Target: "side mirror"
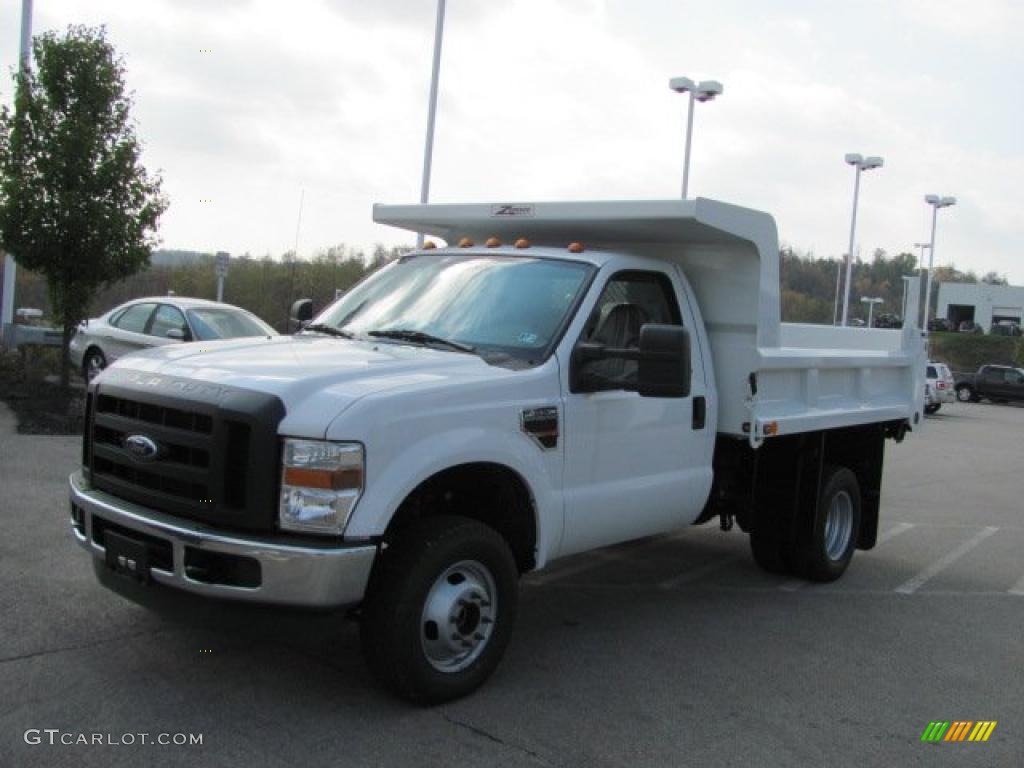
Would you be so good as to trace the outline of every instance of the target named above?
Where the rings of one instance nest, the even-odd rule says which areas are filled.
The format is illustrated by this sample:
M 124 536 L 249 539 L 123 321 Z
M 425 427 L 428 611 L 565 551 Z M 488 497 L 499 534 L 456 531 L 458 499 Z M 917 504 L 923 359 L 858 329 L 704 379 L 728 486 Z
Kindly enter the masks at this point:
M 166 337 L 175 340 L 183 341 L 186 339 L 186 335 L 182 329 L 176 328 L 172 328 L 167 330 Z
M 304 323 L 308 323 L 313 317 L 313 304 L 312 300 L 308 298 L 296 300 L 292 305 L 290 312 L 290 316 L 291 320 L 300 325 Z
M 689 396 L 691 388 L 691 370 L 690 339 L 688 331 L 681 326 L 673 325 L 646 324 L 641 327 L 638 348 L 619 349 L 592 342 L 580 342 L 573 350 L 570 371 L 570 391 L 575 392 L 593 391 L 589 387 L 585 387 L 581 378 L 583 367 L 589 362 L 605 359 L 622 359 L 638 361 L 636 390 L 641 397 L 681 398 Z
M 640 331 L 639 343 L 640 353 L 638 363 L 638 393 L 645 397 L 662 397 L 681 398 L 689 396 L 691 388 L 691 347 L 689 332 L 681 326 L 673 325 L 645 324 Z

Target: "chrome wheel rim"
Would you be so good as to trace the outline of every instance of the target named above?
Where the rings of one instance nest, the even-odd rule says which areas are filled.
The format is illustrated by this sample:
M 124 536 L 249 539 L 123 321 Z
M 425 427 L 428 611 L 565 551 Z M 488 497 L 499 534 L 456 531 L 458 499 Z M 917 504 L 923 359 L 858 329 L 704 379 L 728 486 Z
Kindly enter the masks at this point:
M 424 653 L 430 665 L 440 672 L 453 673 L 466 669 L 482 654 L 492 635 L 497 615 L 497 592 L 494 579 L 489 570 L 478 561 L 459 561 L 445 570 L 434 583 L 427 594 L 421 619 L 421 642 Z
M 971 394 L 970 390 L 967 388 L 960 388 L 957 392 L 958 399 L 962 402 L 967 402 L 970 400 Z
M 103 371 L 104 367 L 102 359 L 99 355 L 92 354 L 87 361 L 86 368 L 86 372 L 87 380 L 90 382 Z
M 853 518 L 853 508 L 851 496 L 845 491 L 841 491 L 832 498 L 826 518 L 825 525 L 825 546 L 826 554 L 830 560 L 836 561 L 841 560 L 846 551 L 852 536 Z

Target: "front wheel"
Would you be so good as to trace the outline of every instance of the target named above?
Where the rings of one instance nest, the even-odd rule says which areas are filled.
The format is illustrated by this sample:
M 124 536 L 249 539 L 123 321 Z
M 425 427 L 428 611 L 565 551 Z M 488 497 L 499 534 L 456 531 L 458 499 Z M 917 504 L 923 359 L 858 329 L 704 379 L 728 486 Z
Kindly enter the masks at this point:
M 484 682 L 496 668 L 508 644 L 518 607 L 518 570 L 508 543 L 493 529 L 476 521 L 459 517 L 426 518 L 403 529 L 391 546 L 382 552 L 363 606 L 361 641 L 364 655 L 373 674 L 395 693 L 416 703 L 437 704 L 467 695 Z
M 85 356 L 83 363 L 83 375 L 87 384 L 92 382 L 105 368 L 107 364 L 105 356 L 101 350 L 93 348 Z
M 956 393 L 958 401 L 963 403 L 970 402 L 977 402 L 978 400 L 971 386 L 967 385 L 962 385 L 956 389 Z
M 924 412 L 929 415 L 932 415 L 938 412 L 942 404 L 929 404 L 924 407 Z

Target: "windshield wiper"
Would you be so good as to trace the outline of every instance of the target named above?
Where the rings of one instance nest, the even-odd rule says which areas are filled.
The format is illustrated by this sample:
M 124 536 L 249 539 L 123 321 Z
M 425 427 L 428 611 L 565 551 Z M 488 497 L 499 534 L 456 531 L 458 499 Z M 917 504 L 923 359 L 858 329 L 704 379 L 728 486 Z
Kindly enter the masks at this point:
M 302 329 L 304 331 L 312 331 L 342 338 L 351 339 L 355 337 L 352 333 L 327 324 L 318 323 L 309 325 Z
M 429 334 L 422 331 L 410 329 L 385 329 L 381 330 L 368 331 L 368 336 L 384 338 L 389 338 L 416 343 L 441 345 L 457 351 L 476 355 L 476 350 L 470 346 Z

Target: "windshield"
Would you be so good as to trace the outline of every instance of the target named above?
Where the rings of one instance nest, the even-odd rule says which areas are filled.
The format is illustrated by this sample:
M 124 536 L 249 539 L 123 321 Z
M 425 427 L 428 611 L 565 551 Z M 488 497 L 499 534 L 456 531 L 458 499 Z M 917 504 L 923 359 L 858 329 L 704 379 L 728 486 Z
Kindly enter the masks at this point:
M 254 336 L 277 335 L 274 329 L 255 316 L 241 310 L 221 307 L 189 309 L 187 313 L 196 340 L 201 341 Z
M 502 353 L 524 360 L 537 362 L 559 333 L 593 269 L 590 265 L 577 262 L 508 256 L 439 254 L 404 257 L 368 278 L 317 317 L 314 323 L 333 326 L 356 335 L 377 334 L 384 331 L 413 331 L 471 347 L 479 354 Z

